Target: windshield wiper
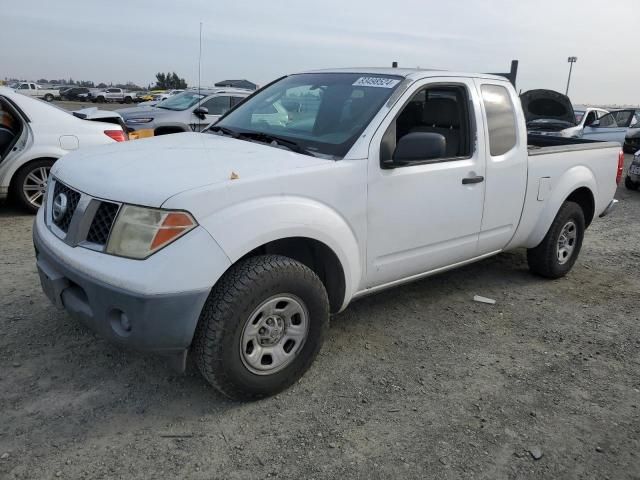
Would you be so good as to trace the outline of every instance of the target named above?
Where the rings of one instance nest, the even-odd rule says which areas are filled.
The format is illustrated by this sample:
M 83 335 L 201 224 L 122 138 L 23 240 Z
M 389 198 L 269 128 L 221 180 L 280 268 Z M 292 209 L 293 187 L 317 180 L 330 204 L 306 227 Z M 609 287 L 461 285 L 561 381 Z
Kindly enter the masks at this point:
M 315 154 L 294 141 L 274 135 L 261 132 L 242 132 L 239 136 L 270 144 L 274 144 L 282 146 L 296 153 L 306 154 L 311 156 L 315 156 Z
M 315 153 L 303 147 L 299 144 L 297 142 L 274 135 L 261 132 L 255 132 L 251 131 L 243 132 L 239 132 L 226 127 L 214 125 L 209 130 L 217 132 L 230 136 L 235 139 L 248 140 L 252 140 L 260 142 L 284 147 L 294 152 L 308 155 L 316 157 Z
M 222 133 L 236 139 L 240 137 L 240 134 L 234 130 L 225 127 L 213 125 L 209 129 L 209 130 Z

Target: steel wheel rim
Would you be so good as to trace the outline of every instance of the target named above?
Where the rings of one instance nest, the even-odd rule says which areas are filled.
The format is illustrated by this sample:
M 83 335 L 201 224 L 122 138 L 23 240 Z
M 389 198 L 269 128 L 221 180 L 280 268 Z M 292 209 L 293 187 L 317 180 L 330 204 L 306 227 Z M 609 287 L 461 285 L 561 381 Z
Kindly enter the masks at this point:
M 251 372 L 258 375 L 268 375 L 278 372 L 291 364 L 301 351 L 308 335 L 309 325 L 309 314 L 304 302 L 297 296 L 290 294 L 279 294 L 264 301 L 252 312 L 245 323 L 240 340 L 240 356 L 245 367 Z
M 562 265 L 568 262 L 572 256 L 573 252 L 574 252 L 577 240 L 577 227 L 574 221 L 569 221 L 562 228 L 558 239 L 557 248 L 557 254 L 558 262 Z
M 29 173 L 25 178 L 22 188 L 23 194 L 29 203 L 37 208 L 41 207 L 43 202 L 50 171 L 50 167 L 38 167 L 29 172 Z

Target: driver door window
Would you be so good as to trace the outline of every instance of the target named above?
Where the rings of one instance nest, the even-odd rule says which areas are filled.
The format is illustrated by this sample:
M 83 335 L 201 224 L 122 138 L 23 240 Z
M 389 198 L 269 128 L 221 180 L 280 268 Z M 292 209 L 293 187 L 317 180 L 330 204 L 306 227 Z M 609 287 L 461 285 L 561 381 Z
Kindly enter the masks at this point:
M 466 90 L 459 86 L 440 86 L 427 88 L 417 92 L 405 106 L 385 135 L 381 148 L 381 161 L 385 162 L 391 159 L 397 145 L 401 138 L 410 133 L 422 132 L 441 134 L 445 140 L 445 154 L 441 157 L 429 160 L 437 160 L 463 158 L 470 157 L 471 151 L 469 138 L 469 113 L 467 107 Z

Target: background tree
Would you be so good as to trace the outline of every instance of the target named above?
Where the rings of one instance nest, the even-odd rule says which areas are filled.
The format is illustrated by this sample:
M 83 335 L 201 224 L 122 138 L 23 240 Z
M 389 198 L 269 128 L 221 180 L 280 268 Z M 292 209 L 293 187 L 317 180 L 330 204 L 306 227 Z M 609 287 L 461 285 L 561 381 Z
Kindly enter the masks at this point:
M 156 75 L 156 82 L 155 89 L 161 89 L 165 90 L 172 89 L 187 89 L 187 83 L 185 79 L 178 76 L 176 72 L 166 73 L 158 72 Z

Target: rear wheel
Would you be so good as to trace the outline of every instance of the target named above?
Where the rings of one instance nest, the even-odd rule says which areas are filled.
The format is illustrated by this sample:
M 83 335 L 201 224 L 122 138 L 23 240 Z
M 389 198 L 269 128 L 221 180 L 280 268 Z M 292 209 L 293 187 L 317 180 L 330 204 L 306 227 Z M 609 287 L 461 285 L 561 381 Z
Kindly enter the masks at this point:
M 132 99 L 131 97 L 125 97 L 124 102 L 126 104 L 131 104 L 133 100 Z
M 51 168 L 55 161 L 52 159 L 43 159 L 30 162 L 24 166 L 16 173 L 13 183 L 13 193 L 20 206 L 31 213 L 35 213 L 42 205 Z
M 105 103 L 105 98 L 104 96 L 100 96 L 98 97 L 97 98 L 97 102 L 100 103 Z
M 633 182 L 629 176 L 626 176 L 625 179 L 625 187 L 630 190 L 637 190 L 640 185 L 639 183 Z
M 567 201 L 561 207 L 544 239 L 538 246 L 527 251 L 527 258 L 530 270 L 534 273 L 549 278 L 559 278 L 565 276 L 572 268 L 579 254 L 583 242 L 585 227 L 585 222 L 583 210 L 577 203 Z
M 54 96 L 51 94 L 47 94 L 44 96 L 44 100 L 48 102 L 50 102 L 54 100 Z
M 276 394 L 297 381 L 311 365 L 321 348 L 329 323 L 329 302 L 324 286 L 316 274 L 306 266 L 287 257 L 271 255 L 250 258 L 231 267 L 214 287 L 202 311 L 194 341 L 195 360 L 201 373 L 214 387 L 227 396 L 236 399 L 256 399 Z

